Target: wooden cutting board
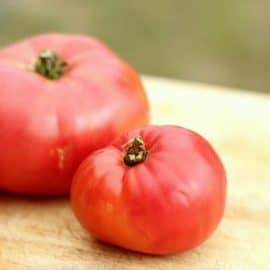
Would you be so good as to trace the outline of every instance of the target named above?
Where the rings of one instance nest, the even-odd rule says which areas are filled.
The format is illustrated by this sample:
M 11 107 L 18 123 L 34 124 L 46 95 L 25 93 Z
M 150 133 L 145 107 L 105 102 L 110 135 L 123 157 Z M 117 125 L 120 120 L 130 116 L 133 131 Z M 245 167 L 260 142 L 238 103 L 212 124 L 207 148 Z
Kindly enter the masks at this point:
M 74 218 L 67 199 L 32 199 L 0 194 L 0 270 L 142 270 L 146 269 L 161 270 L 179 269 L 192 270 L 270 270 L 270 96 L 230 90 L 219 87 L 173 81 L 155 78 L 144 77 L 145 83 L 152 107 L 152 122 L 160 124 L 177 124 L 191 128 L 205 136 L 215 147 L 224 161 L 228 174 L 228 201 L 224 219 L 219 227 L 209 240 L 199 247 L 189 252 L 171 256 L 160 257 L 148 256 L 127 251 L 100 243 L 89 237 Z

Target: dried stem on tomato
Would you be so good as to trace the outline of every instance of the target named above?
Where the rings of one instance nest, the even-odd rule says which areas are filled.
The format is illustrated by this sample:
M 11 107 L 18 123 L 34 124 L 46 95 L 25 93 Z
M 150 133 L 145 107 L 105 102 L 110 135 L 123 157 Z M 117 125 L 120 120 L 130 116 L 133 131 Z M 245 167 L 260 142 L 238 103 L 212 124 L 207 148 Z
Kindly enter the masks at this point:
M 140 136 L 136 136 L 136 137 L 132 139 L 125 145 L 124 149 L 125 153 L 124 158 L 124 163 L 128 166 L 134 166 L 145 161 L 147 157 L 149 152 L 146 150 L 144 142 L 142 137 Z

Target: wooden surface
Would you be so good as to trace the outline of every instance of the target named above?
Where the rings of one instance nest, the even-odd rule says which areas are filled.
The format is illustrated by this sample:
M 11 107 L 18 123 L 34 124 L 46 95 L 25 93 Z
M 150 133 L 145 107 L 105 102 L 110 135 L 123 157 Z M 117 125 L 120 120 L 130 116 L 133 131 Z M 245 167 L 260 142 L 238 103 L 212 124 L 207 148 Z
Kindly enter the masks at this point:
M 225 216 L 220 226 L 210 239 L 195 250 L 181 254 L 163 257 L 155 257 L 129 252 L 100 243 L 90 238 L 82 229 L 73 216 L 68 203 L 67 199 L 31 199 L 0 194 L 0 270 L 127 270 L 132 269 L 140 270 L 144 269 L 163 270 L 177 269 L 190 270 L 270 270 L 270 96 L 229 90 L 218 87 L 178 82 L 154 78 L 144 77 L 152 107 L 153 123 L 166 124 L 177 124 L 191 128 L 201 133 L 214 145 L 224 161 L 228 174 L 228 201 Z

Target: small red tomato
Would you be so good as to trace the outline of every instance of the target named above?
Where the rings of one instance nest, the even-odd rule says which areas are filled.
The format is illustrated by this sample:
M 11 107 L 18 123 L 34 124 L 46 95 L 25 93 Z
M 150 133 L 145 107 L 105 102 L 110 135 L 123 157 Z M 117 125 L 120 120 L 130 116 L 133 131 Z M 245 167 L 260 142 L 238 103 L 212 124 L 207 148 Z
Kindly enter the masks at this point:
M 81 162 L 90 152 L 106 145 L 125 131 L 147 124 L 149 116 L 149 107 L 142 84 L 136 72 L 102 43 L 93 38 L 77 35 L 55 34 L 43 34 L 0 49 L 0 188 L 18 193 L 35 194 L 64 194 L 69 192 L 72 178 L 75 171 Z
M 111 145 L 92 153 L 81 165 L 75 175 L 71 191 L 71 201 L 74 212 L 81 224 L 98 239 L 119 246 L 136 251 L 153 254 L 168 254 L 187 250 L 198 245 L 208 238 L 218 225 L 223 215 L 226 196 L 226 176 L 224 168 L 217 154 L 208 142 L 195 132 L 176 126 L 150 126 L 141 129 L 137 129 L 122 136 Z

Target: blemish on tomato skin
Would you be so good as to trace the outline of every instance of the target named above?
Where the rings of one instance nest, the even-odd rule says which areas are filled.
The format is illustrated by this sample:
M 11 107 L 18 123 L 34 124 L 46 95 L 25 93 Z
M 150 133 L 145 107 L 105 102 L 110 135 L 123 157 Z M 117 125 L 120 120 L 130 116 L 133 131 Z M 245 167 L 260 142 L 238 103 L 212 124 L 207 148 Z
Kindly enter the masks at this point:
M 56 151 L 58 159 L 58 168 L 61 170 L 63 170 L 65 166 L 65 154 L 66 152 L 64 148 L 56 148 Z
M 66 145 L 62 145 L 62 146 L 51 149 L 51 154 L 55 163 L 55 165 L 59 171 L 62 171 L 70 167 L 72 162 L 72 158 L 74 153 L 73 150 L 73 146 L 72 144 L 68 144 Z

